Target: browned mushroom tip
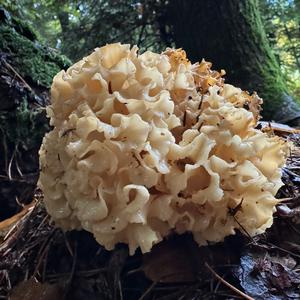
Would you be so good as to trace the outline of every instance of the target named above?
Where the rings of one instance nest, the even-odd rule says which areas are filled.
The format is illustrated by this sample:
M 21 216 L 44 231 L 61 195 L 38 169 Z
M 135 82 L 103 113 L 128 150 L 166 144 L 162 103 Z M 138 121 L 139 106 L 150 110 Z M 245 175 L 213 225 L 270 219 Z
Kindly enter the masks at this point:
M 288 147 L 281 139 L 263 132 L 255 128 L 259 115 L 261 100 L 256 94 L 251 95 L 231 85 L 224 83 L 224 71 L 218 72 L 211 70 L 211 63 L 204 61 L 192 65 L 183 50 L 168 49 L 160 54 L 148 51 L 138 56 L 137 48 L 117 43 L 98 48 L 66 71 L 62 71 L 55 76 L 51 90 L 52 104 L 46 109 L 54 129 L 45 136 L 40 151 L 41 172 L 39 184 L 45 195 L 45 204 L 48 212 L 57 225 L 65 230 L 82 229 L 92 232 L 99 243 L 108 249 L 113 249 L 118 242 L 128 243 L 132 255 L 139 246 L 144 253 L 150 251 L 152 246 L 174 231 L 178 233 L 191 232 L 200 246 L 209 241 L 214 242 L 221 241 L 237 229 L 252 235 L 264 232 L 272 223 L 276 202 L 275 195 L 281 185 L 281 168 L 285 162 Z

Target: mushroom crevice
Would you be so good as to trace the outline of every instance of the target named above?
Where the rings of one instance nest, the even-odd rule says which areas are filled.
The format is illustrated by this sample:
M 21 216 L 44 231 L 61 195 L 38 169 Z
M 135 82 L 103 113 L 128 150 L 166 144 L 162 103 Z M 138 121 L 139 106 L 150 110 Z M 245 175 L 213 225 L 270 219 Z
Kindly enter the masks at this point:
M 140 246 L 142 253 L 150 251 L 151 247 L 173 232 L 180 233 L 191 232 L 199 245 L 221 241 L 237 229 L 252 235 L 263 233 L 272 224 L 275 205 L 279 202 L 274 196 L 282 185 L 281 168 L 285 162 L 288 146 L 278 137 L 269 135 L 255 128 L 258 120 L 261 100 L 256 94 L 252 95 L 224 82 L 224 73 L 210 70 L 211 64 L 205 61 L 193 64 L 187 59 L 184 51 L 169 49 L 159 55 L 149 51 L 139 55 L 138 48 L 117 43 L 98 48 L 90 55 L 55 76 L 51 90 L 52 102 L 47 111 L 53 130 L 45 136 L 40 151 L 40 162 L 41 170 L 39 184 L 45 195 L 45 204 L 48 212 L 57 225 L 65 230 L 84 229 L 92 233 L 100 244 L 110 250 L 119 242 L 128 243 L 131 255 Z

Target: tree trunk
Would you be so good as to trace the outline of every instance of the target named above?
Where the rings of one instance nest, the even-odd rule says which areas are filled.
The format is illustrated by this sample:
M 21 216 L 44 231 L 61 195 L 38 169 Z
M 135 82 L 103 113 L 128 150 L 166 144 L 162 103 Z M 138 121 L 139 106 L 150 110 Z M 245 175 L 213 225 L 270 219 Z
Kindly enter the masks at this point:
M 69 29 L 69 16 L 68 12 L 58 10 L 57 13 L 58 19 L 60 23 L 61 27 L 61 28 L 62 48 L 61 48 L 64 53 L 68 52 L 67 51 L 68 46 L 69 46 L 67 41 Z
M 175 43 L 177 47 L 181 47 L 186 50 L 189 58 L 193 61 L 198 61 L 203 58 L 214 63 L 214 69 L 225 69 L 227 73 L 227 81 L 251 92 L 256 90 L 264 100 L 263 111 L 263 117 L 266 119 L 286 122 L 300 117 L 300 107 L 288 93 L 284 79 L 279 66 L 268 42 L 262 23 L 256 0 L 174 0 L 169 2 L 169 6 L 167 18 L 169 24 L 173 27 Z

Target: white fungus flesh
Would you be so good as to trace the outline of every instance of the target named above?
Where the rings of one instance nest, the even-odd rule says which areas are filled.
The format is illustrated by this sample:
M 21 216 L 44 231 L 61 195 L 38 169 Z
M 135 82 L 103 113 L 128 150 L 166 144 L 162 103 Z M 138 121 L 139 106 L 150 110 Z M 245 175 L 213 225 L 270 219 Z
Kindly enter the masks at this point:
M 84 229 L 92 233 L 99 243 L 111 251 L 118 242 L 127 243 L 132 255 L 139 246 L 143 253 L 150 251 L 153 245 L 172 233 L 191 232 L 199 245 L 221 241 L 237 229 L 252 236 L 264 232 L 272 223 L 275 206 L 278 202 L 274 195 L 282 185 L 281 168 L 285 161 L 287 146 L 280 138 L 266 134 L 255 128 L 259 117 L 260 98 L 255 94 L 251 96 L 240 89 L 224 83 L 221 73 L 210 70 L 211 64 L 207 62 L 192 64 L 187 59 L 183 50 L 168 49 L 160 55 L 149 51 L 137 55 L 138 48 L 117 43 L 98 48 L 66 71 L 62 71 L 55 76 L 51 90 L 52 103 L 47 110 L 53 130 L 45 136 L 40 151 L 41 171 L 39 185 L 43 191 L 45 204 L 48 212 L 57 225 L 65 230 Z

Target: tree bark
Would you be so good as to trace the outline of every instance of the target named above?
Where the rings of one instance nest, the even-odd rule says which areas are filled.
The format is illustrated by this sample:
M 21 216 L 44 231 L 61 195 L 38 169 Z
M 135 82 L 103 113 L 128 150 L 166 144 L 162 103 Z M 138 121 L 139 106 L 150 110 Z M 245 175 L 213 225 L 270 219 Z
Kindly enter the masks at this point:
M 257 0 L 174 0 L 169 2 L 169 7 L 167 17 L 168 22 L 173 28 L 176 47 L 181 47 L 186 50 L 189 58 L 194 62 L 203 58 L 214 63 L 214 69 L 225 69 L 227 73 L 227 81 L 250 92 L 257 91 L 264 100 L 263 111 L 263 117 L 266 119 L 286 122 L 300 117 L 300 106 L 288 93 L 284 79 L 277 61 L 268 42 L 262 23 Z
M 0 8 L 0 196 L 0 221 L 9 217 L 21 210 L 23 205 L 31 202 L 39 174 L 39 167 L 38 152 L 43 136 L 49 129 L 48 121 L 44 107 L 48 102 L 48 92 L 54 75 L 62 69 L 69 66 L 70 61 L 56 52 L 39 43 L 35 36 L 26 23 L 12 17 L 5 10 Z

